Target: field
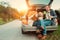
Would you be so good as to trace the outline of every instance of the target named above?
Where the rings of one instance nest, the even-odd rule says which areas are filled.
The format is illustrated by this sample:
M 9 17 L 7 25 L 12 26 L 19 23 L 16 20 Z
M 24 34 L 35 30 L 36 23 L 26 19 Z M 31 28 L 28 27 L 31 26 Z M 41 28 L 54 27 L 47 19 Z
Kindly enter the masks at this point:
M 0 25 L 5 24 L 5 23 L 1 17 L 0 20 Z
M 50 33 L 47 35 L 47 39 L 45 40 L 60 40 L 60 24 L 58 27 L 58 30 L 53 32 L 54 33 Z
M 13 19 L 8 20 L 7 22 L 3 21 L 2 17 L 1 19 L 0 17 L 0 25 L 2 25 L 9 22 L 13 20 Z

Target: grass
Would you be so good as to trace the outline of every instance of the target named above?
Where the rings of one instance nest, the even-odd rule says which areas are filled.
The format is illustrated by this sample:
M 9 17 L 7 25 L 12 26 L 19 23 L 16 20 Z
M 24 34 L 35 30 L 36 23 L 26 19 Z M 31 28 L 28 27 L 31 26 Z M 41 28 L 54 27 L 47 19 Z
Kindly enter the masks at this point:
M 53 32 L 54 33 L 51 33 L 47 35 L 47 39 L 45 40 L 60 40 L 60 26 L 58 26 L 58 30 Z
M 13 20 L 13 19 L 8 20 L 8 22 L 3 21 L 2 17 L 1 19 L 0 17 L 0 25 L 2 25 L 9 22 Z
M 5 24 L 5 23 L 1 17 L 0 20 L 0 25 Z

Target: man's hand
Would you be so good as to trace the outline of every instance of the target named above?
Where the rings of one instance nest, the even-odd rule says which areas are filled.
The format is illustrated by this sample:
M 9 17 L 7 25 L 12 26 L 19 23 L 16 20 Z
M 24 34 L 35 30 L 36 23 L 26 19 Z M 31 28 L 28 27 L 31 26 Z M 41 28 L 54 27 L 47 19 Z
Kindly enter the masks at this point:
M 49 18 L 53 18 L 53 16 L 49 16 Z

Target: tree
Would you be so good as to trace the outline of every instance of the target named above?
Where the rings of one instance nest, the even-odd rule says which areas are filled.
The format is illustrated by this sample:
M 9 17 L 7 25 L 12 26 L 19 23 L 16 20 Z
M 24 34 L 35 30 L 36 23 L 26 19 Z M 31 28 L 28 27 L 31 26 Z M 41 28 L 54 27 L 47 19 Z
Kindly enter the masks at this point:
M 14 19 L 18 19 L 19 17 L 19 12 L 14 8 L 10 7 L 8 3 L 4 2 L 1 2 L 0 5 L 1 3 L 0 8 L 0 18 L 1 18 L 6 22 L 10 20 L 11 18 Z M 4 6 L 5 5 L 7 6 Z

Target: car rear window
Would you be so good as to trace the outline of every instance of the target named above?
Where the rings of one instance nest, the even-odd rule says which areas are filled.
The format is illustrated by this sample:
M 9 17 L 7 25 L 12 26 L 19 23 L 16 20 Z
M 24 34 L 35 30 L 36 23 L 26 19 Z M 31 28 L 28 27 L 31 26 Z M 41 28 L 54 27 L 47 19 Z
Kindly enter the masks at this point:
M 48 5 L 50 1 L 51 0 L 29 0 L 29 4 L 32 5 L 37 4 L 41 4 Z

